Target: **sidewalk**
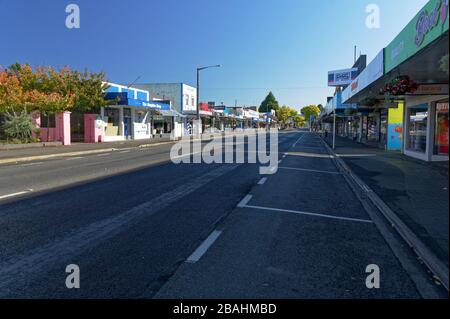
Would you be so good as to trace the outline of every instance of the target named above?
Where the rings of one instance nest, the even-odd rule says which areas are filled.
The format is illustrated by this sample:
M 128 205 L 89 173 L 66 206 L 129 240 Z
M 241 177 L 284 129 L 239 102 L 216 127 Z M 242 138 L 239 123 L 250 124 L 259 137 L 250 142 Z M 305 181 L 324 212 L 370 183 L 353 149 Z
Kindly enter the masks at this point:
M 449 196 L 448 192 L 449 184 L 449 162 L 424 162 L 406 156 L 397 152 L 389 152 L 354 142 L 344 138 L 337 138 L 335 152 L 350 167 L 352 171 L 372 189 L 424 243 L 435 253 L 438 258 L 448 266 L 449 262 Z M 327 141 L 331 146 L 331 137 Z
M 43 156 L 62 155 L 77 152 L 86 152 L 102 150 L 121 149 L 138 147 L 146 145 L 171 142 L 170 137 L 165 137 L 161 138 L 157 137 L 152 139 L 120 141 L 116 142 L 92 143 L 74 143 L 68 146 L 45 147 L 33 148 L 29 148 L 10 150 L 0 150 L 0 163 L 15 159 L 21 159 L 32 158 L 36 156 Z

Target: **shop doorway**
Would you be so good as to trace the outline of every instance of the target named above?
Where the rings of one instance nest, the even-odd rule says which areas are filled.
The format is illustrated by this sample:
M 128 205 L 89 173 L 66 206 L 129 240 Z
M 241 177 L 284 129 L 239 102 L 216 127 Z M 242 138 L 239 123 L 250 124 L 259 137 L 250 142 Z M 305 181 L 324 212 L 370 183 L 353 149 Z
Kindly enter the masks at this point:
M 132 130 L 131 123 L 131 109 L 127 108 L 124 108 L 123 114 L 124 113 L 123 119 L 124 123 L 124 135 L 126 139 L 132 138 L 131 137 L 131 128 Z
M 78 113 L 72 113 L 70 114 L 71 128 L 71 141 L 74 142 L 84 142 L 84 135 L 85 131 L 84 120 L 84 114 Z

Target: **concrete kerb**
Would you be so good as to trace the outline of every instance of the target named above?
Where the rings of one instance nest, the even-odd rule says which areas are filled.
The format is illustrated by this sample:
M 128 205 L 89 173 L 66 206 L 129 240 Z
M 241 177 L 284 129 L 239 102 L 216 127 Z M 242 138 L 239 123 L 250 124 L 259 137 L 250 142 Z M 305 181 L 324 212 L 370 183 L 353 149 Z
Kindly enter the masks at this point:
M 449 269 L 411 230 L 389 207 L 374 191 L 357 176 L 353 172 L 344 161 L 343 159 L 336 155 L 336 154 L 326 142 L 322 138 L 322 141 L 330 154 L 339 171 L 343 173 L 349 183 L 353 183 L 361 190 L 360 194 L 362 199 L 369 199 L 370 201 L 395 229 L 402 238 L 415 253 L 424 263 L 434 275 L 436 279 L 440 281 L 447 291 L 449 290 Z

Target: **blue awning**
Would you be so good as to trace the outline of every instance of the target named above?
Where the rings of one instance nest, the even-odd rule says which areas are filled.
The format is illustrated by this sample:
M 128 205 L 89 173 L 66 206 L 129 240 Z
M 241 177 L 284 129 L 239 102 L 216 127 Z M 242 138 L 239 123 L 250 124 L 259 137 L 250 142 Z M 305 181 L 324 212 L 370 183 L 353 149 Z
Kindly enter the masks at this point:
M 171 109 L 169 104 L 167 104 L 155 101 L 147 101 L 135 99 L 128 98 L 127 93 L 121 93 L 111 92 L 106 94 L 105 98 L 106 100 L 115 101 L 115 105 L 146 108 L 154 110 L 170 111 Z

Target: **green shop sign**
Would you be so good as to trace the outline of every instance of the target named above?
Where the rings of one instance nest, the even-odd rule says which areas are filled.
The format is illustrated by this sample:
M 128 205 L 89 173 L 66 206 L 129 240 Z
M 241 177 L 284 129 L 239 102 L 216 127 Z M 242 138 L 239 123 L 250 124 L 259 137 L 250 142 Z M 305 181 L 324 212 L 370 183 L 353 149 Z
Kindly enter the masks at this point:
M 438 38 L 444 33 L 449 30 L 449 0 L 430 0 L 425 6 L 391 43 L 387 46 L 385 54 L 385 72 L 387 73 L 406 60 L 424 48 L 429 44 Z

